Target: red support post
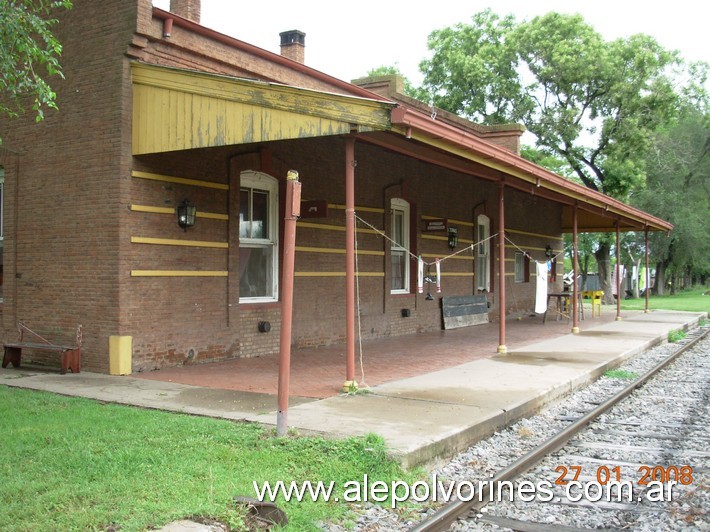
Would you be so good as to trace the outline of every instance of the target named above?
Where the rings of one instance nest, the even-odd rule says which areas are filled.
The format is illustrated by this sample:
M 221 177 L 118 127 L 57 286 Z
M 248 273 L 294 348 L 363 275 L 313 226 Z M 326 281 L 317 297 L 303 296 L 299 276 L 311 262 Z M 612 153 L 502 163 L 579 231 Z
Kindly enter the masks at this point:
M 620 223 L 618 219 L 616 222 L 616 281 L 617 303 L 617 314 L 615 320 L 618 321 L 622 320 L 621 313 L 621 300 L 622 296 L 621 291 L 621 261 L 620 238 Z
M 649 257 L 649 249 L 648 230 L 648 226 L 645 226 L 644 237 L 645 235 L 645 273 L 646 277 L 645 282 L 645 313 L 650 313 L 649 304 L 650 280 Z
M 292 325 L 296 227 L 296 223 L 300 213 L 301 184 L 298 180 L 298 173 L 294 170 L 289 170 L 287 175 L 285 215 L 283 247 L 283 265 L 281 295 L 281 316 L 280 349 L 278 379 L 277 435 L 282 436 L 286 435 L 288 424 L 288 412 L 290 377 L 291 339 Z
M 346 379 L 343 385 L 343 391 L 349 391 L 358 387 L 354 378 L 355 366 L 355 232 L 355 168 L 356 164 L 355 157 L 355 137 L 351 136 L 345 139 L 345 188 L 346 204 L 345 214 L 346 236 L 346 358 Z
M 497 350 L 498 353 L 507 353 L 505 324 L 506 308 L 505 275 L 505 224 L 504 201 L 504 182 L 499 183 L 498 206 L 499 221 L 498 219 L 499 233 L 498 257 L 499 265 L 499 344 Z
M 581 300 L 579 296 L 578 277 L 578 209 L 576 203 L 573 207 L 573 291 L 571 304 L 572 308 L 573 324 L 571 332 L 574 334 L 578 334 L 580 332 L 579 323 L 578 305 Z

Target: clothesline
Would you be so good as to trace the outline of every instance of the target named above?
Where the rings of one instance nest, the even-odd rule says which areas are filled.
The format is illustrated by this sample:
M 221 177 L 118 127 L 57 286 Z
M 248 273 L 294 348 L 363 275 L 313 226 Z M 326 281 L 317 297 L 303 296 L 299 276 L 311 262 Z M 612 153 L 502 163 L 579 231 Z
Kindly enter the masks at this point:
M 471 244 L 455 252 L 437 259 L 440 263 L 459 254 L 475 249 L 476 246 L 496 237 L 498 233 L 492 235 L 487 238 Z M 360 221 L 385 239 L 398 246 L 401 247 L 401 245 L 388 236 L 383 232 L 361 218 L 356 214 L 355 216 L 356 220 Z M 409 255 L 412 260 L 419 262 L 421 258 L 413 253 L 407 248 L 401 248 Z M 436 260 L 431 262 L 423 261 L 426 266 L 429 267 L 436 264 Z
M 455 252 L 431 262 L 423 261 L 425 266 L 429 267 L 436 264 L 437 260 L 441 263 L 446 260 L 465 252 L 474 250 L 477 246 L 497 237 L 500 233 L 495 233 L 487 238 L 471 244 Z M 522 249 L 518 245 L 505 235 L 505 240 L 511 244 L 515 248 L 526 256 L 531 261 L 544 263 L 550 260 L 554 260 L 564 254 L 564 249 L 545 261 L 539 261 L 533 258 L 529 252 Z M 402 246 L 384 233 L 385 232 L 377 228 L 355 214 L 356 220 L 367 226 L 385 239 L 400 247 Z M 419 262 L 423 259 L 411 252 L 408 248 L 402 247 L 403 250 L 409 255 L 412 260 Z
M 530 260 L 536 262 L 540 262 L 544 263 L 550 260 L 556 260 L 559 256 L 564 254 L 564 249 L 554 255 L 546 261 L 539 261 L 535 259 L 526 251 L 521 248 L 506 236 L 505 235 L 505 240 L 507 241 L 514 247 Z

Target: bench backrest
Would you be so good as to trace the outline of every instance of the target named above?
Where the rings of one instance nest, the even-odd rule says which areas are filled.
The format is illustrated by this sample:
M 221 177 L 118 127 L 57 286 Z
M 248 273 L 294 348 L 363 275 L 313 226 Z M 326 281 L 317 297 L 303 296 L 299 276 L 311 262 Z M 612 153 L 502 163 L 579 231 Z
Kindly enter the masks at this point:
M 63 344 L 63 342 L 53 342 L 31 329 L 22 321 L 18 321 L 19 342 L 25 341 L 25 333 L 26 333 L 48 345 L 54 345 Z M 83 339 L 83 328 L 80 323 L 76 328 L 75 343 L 76 347 L 81 347 Z
M 451 296 L 442 298 L 442 312 L 444 329 L 450 329 L 486 323 L 488 323 L 488 303 L 486 295 L 472 295 L 468 296 Z

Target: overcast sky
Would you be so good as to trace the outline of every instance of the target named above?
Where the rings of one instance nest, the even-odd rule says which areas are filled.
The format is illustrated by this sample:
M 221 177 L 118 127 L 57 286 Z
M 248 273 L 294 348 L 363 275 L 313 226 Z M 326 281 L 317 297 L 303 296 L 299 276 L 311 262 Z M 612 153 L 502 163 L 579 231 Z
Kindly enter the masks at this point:
M 416 85 L 422 81 L 417 64 L 427 56 L 427 37 L 431 31 L 463 22 L 468 23 L 474 13 L 490 7 L 499 15 L 514 14 L 519 21 L 552 11 L 579 14 L 608 40 L 643 32 L 654 37 L 666 48 L 679 50 L 685 59 L 710 61 L 709 30 L 710 2 L 693 0 L 676 0 L 669 3 L 629 0 L 496 0 L 443 0 L 427 3 L 398 0 L 360 0 L 356 2 L 336 2 L 332 0 L 247 1 L 237 0 L 202 0 L 202 25 L 279 54 L 279 32 L 296 29 L 306 32 L 305 61 L 307 65 L 346 81 L 363 76 L 372 68 L 395 65 Z M 156 6 L 169 10 L 169 0 L 153 0 Z

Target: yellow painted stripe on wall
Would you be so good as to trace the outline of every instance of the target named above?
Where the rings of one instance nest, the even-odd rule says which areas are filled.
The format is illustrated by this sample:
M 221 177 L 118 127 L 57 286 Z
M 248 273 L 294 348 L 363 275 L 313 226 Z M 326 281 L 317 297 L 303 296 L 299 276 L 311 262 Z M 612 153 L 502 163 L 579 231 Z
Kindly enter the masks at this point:
M 510 244 L 506 244 L 505 247 L 507 249 L 514 249 L 518 251 L 520 251 L 519 247 L 527 251 L 533 250 L 537 251 L 541 251 L 545 252 L 546 248 L 523 245 L 525 246 L 517 246 Z M 553 249 L 553 253 L 557 254 L 562 250 L 557 250 Z
M 307 222 L 297 221 L 297 227 L 308 228 L 322 230 L 329 230 L 344 231 L 346 230 L 345 226 L 339 226 L 326 224 L 322 224 Z M 379 233 L 372 229 L 358 228 L 357 229 L 357 233 L 361 233 L 374 234 L 378 235 Z
M 135 236 L 130 238 L 132 243 L 146 244 L 179 246 L 194 247 L 203 247 L 227 249 L 230 245 L 226 242 L 206 241 L 186 240 L 170 239 L 146 237 L 137 237 Z
M 345 277 L 346 273 L 345 271 L 337 272 L 295 272 L 295 277 Z M 359 277 L 384 277 L 384 272 L 360 272 L 356 274 Z
M 475 224 L 471 222 L 461 220 L 453 219 L 447 219 L 448 222 L 452 224 L 462 225 L 463 226 L 474 227 Z M 425 215 L 421 215 L 422 220 L 438 220 L 442 218 L 442 217 L 431 216 Z
M 422 233 L 421 238 L 423 239 L 443 241 L 448 241 L 448 236 L 443 236 L 423 234 Z M 458 238 L 459 245 L 466 244 L 474 244 L 473 240 Z
M 474 277 L 474 273 L 472 272 L 442 272 L 441 275 L 443 277 Z
M 355 212 L 369 212 L 378 213 L 382 214 L 386 211 L 382 208 L 366 207 L 359 206 L 355 206 Z M 340 204 L 328 204 L 329 208 L 340 210 L 345 210 L 347 206 Z
M 154 206 L 138 205 L 131 205 L 131 211 L 160 214 L 166 214 L 175 215 L 175 208 Z M 226 221 L 230 217 L 226 214 L 197 211 L 196 216 L 199 218 L 222 220 Z
M 228 271 L 202 271 L 180 270 L 131 270 L 131 277 L 228 277 Z
M 476 258 L 470 255 L 465 255 L 462 254 L 453 256 L 447 258 L 447 260 L 453 259 L 456 260 L 461 260 L 472 261 Z M 438 254 L 420 254 L 424 258 L 430 258 L 434 259 L 439 258 L 443 258 L 442 254 L 436 255 Z
M 301 252 L 324 253 L 345 254 L 347 250 L 338 248 L 322 248 L 316 247 L 296 246 L 294 251 Z M 358 255 L 367 255 L 384 256 L 384 251 L 364 250 L 358 249 L 357 252 Z
M 547 235 L 543 234 L 534 233 L 506 228 L 506 233 L 512 233 L 519 234 L 536 237 L 560 241 L 563 239 L 558 236 Z
M 132 173 L 132 177 L 158 181 L 175 183 L 206 188 L 212 188 L 222 190 L 229 190 L 229 185 L 225 184 L 199 180 L 170 176 L 133 170 Z

